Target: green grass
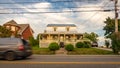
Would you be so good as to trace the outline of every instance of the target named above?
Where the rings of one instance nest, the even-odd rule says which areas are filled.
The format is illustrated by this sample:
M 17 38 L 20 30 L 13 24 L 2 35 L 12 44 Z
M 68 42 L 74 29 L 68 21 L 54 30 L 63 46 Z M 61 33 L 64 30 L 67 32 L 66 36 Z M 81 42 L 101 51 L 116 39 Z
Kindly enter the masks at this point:
M 52 55 L 56 53 L 52 51 L 51 51 L 47 48 L 42 48 L 36 47 L 32 47 L 33 53 L 33 54 L 46 55 Z
M 93 48 L 75 48 L 74 51 L 72 51 L 68 52 L 68 55 L 113 55 L 113 52 L 111 51 L 104 50 Z

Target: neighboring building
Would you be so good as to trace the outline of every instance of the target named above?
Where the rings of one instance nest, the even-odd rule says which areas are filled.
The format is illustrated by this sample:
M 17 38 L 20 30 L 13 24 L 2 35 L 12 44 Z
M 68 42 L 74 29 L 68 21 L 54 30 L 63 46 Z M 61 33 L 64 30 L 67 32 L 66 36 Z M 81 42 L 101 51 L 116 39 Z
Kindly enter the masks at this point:
M 14 20 L 10 20 L 12 21 L 7 22 L 4 24 L 2 25 L 8 29 L 10 29 L 12 33 L 12 36 L 16 36 L 16 35 L 20 36 L 24 39 L 28 40 L 30 36 L 31 37 L 32 37 L 34 32 L 33 31 L 30 26 L 29 24 L 17 24 Z
M 45 33 L 41 33 L 39 34 L 40 38 L 39 43 L 40 47 L 48 47 L 51 42 L 58 42 L 56 43 L 60 44 L 61 47 L 64 47 L 66 45 L 64 44 L 69 44 L 70 43 L 74 45 L 77 43 L 75 42 L 83 41 L 83 34 L 77 32 L 77 28 L 76 25 L 72 24 L 48 24 L 45 31 L 43 32 Z

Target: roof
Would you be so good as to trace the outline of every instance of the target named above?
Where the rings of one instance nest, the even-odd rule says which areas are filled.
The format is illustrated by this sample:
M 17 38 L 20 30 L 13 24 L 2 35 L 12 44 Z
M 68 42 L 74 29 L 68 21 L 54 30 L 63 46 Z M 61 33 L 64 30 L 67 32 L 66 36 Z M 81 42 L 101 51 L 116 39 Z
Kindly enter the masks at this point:
M 25 29 L 30 25 L 28 24 L 18 24 L 16 25 L 20 27 L 20 31 L 19 29 L 18 34 L 22 34 Z
M 29 24 L 18 24 L 13 20 L 11 20 L 4 24 L 5 25 L 12 25 L 16 26 L 20 28 L 18 32 L 18 34 L 22 34 L 27 27 L 29 27 Z M 32 32 L 34 33 L 32 29 L 30 27 L 31 31 Z
M 68 26 L 76 27 L 76 25 L 74 24 L 48 24 L 47 27 L 59 26 L 61 27 Z
M 11 20 L 7 22 L 3 25 L 17 25 L 17 23 L 13 20 Z

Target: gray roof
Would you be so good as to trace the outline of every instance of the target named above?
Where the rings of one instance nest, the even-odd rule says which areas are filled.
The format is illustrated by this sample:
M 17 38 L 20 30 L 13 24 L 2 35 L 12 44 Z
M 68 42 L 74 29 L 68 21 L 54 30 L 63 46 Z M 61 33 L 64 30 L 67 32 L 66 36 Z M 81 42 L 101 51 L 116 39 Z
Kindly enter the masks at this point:
M 76 25 L 74 24 L 48 24 L 47 27 L 59 26 L 61 27 L 68 26 L 76 27 Z

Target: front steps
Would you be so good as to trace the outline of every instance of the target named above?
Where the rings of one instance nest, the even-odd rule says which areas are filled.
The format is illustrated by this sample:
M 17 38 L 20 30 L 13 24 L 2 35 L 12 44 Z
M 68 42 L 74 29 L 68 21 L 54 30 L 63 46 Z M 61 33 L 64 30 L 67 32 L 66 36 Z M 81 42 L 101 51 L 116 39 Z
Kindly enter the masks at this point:
M 67 51 L 63 48 L 61 48 L 54 53 L 57 55 L 67 55 Z

